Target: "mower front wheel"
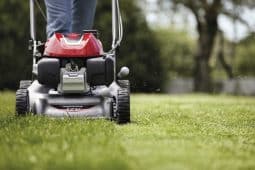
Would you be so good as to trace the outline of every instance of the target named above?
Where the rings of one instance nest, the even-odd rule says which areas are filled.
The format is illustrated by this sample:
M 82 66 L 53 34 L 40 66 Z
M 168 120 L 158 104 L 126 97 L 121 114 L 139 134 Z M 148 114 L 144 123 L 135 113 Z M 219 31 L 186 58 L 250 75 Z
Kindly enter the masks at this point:
M 16 114 L 19 116 L 25 116 L 29 111 L 29 99 L 28 90 L 26 89 L 18 89 L 16 93 Z
M 118 124 L 125 124 L 130 122 L 130 84 L 128 80 L 119 80 L 118 83 L 120 87 L 119 91 L 118 89 L 117 104 L 117 109 L 116 120 Z

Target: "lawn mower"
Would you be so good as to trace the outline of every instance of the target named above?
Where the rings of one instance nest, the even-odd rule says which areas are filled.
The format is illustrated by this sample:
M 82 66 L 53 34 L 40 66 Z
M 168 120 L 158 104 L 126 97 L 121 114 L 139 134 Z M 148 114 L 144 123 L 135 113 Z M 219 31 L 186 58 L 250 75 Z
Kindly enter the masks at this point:
M 102 44 L 98 38 L 98 32 L 95 30 L 84 30 L 83 34 L 78 34 L 74 33 L 66 34 L 56 33 L 44 43 L 36 40 L 35 7 L 35 0 L 30 0 L 30 34 L 31 38 L 29 47 L 32 51 L 33 61 L 32 73 L 33 77 L 32 80 L 24 80 L 20 81 L 20 86 L 16 93 L 16 111 L 17 115 L 26 115 L 29 113 L 36 115 L 43 115 L 53 117 L 60 117 L 103 118 L 114 120 L 118 123 L 122 124 L 130 122 L 130 86 L 129 81 L 125 79 L 129 73 L 128 67 L 122 67 L 119 72 L 116 72 L 116 50 L 120 45 L 123 35 L 123 30 L 121 14 L 118 0 L 112 0 L 112 30 L 113 36 L 112 47 L 109 52 L 104 52 Z

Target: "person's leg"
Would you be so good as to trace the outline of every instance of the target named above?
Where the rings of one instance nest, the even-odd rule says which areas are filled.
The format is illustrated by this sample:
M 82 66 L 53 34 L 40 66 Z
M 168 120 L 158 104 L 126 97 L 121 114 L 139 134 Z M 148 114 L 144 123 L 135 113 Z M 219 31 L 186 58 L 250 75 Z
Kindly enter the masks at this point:
M 48 38 L 52 36 L 55 32 L 64 33 L 69 33 L 71 30 L 71 0 L 45 0 L 45 4 L 47 9 L 47 34 Z
M 97 0 L 72 0 L 73 4 L 72 5 L 72 29 L 71 31 L 75 33 L 82 33 L 83 30 L 87 30 L 92 29 L 93 26 Z

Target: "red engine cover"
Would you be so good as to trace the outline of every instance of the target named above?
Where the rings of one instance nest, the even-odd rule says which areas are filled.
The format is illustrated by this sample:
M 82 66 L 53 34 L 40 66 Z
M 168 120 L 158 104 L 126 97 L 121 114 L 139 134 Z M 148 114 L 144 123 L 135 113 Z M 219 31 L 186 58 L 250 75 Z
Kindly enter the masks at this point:
M 46 42 L 45 47 L 44 56 L 53 57 L 70 58 L 93 57 L 102 56 L 104 52 L 103 53 L 103 49 L 101 41 L 96 38 L 92 33 L 86 33 L 82 35 L 73 33 L 71 33 L 67 35 L 66 36 L 60 33 L 56 33 Z

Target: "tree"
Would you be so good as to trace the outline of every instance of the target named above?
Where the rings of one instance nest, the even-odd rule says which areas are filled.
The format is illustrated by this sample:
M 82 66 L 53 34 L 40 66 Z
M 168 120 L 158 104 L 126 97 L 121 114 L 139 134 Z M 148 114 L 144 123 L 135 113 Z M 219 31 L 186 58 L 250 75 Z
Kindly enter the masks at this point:
M 230 6 L 246 6 L 248 7 L 255 6 L 255 1 L 249 0 L 170 0 L 166 0 L 162 2 L 171 2 L 171 5 L 179 5 L 183 6 L 191 11 L 195 18 L 197 25 L 196 29 L 198 34 L 197 47 L 197 51 L 194 58 L 195 67 L 194 68 L 194 79 L 195 85 L 193 90 L 203 92 L 208 92 L 212 90 L 211 68 L 209 64 L 210 57 L 212 56 L 212 52 L 214 45 L 215 39 L 219 30 L 218 18 L 220 14 L 224 14 L 230 17 L 238 19 L 242 23 L 246 24 L 245 20 L 241 18 L 239 14 L 237 14 L 235 10 L 228 10 L 227 7 Z

